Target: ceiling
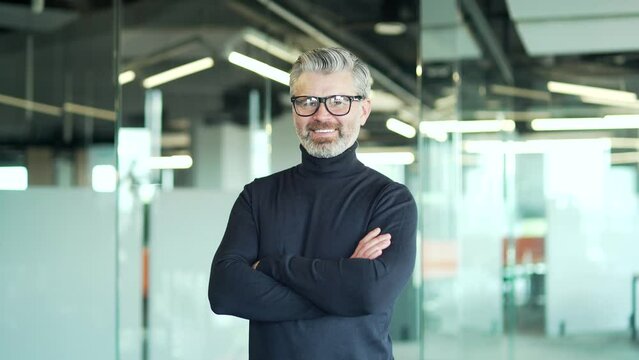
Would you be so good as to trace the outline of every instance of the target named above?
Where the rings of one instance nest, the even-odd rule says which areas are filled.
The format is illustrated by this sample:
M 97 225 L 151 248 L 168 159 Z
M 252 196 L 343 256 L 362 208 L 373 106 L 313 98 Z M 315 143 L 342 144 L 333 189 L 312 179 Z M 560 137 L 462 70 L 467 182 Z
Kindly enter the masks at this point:
M 120 71 L 134 69 L 140 78 L 209 55 L 216 61 L 212 69 L 160 86 L 164 101 L 163 126 L 165 133 L 187 132 L 193 120 L 211 124 L 223 122 L 247 123 L 248 91 L 256 89 L 265 97 L 266 82 L 263 78 L 229 63 L 225 57 L 233 49 L 287 71 L 290 64 L 247 42 L 243 37 L 248 31 L 297 51 L 334 44 L 351 49 L 373 68 L 378 105 L 362 135 L 362 143 L 373 146 L 410 145 L 411 141 L 385 129 L 385 119 L 407 109 L 417 112 L 421 102 L 430 114 L 447 114 L 442 101 L 453 96 L 452 109 L 464 120 L 488 118 L 506 110 L 514 114 L 539 111 L 556 116 L 582 116 L 604 111 L 601 106 L 584 104 L 574 97 L 553 95 L 536 99 L 513 95 L 494 85 L 544 91 L 547 80 L 580 83 L 639 92 L 639 40 L 626 28 L 639 19 L 639 6 L 620 0 L 615 0 L 602 7 L 596 0 L 565 2 L 542 1 L 542 6 L 531 6 L 526 0 L 459 0 L 460 9 L 453 0 L 426 1 L 421 8 L 418 0 L 363 0 L 314 2 L 307 0 L 186 0 L 180 1 L 152 0 L 122 1 L 119 43 L 114 42 L 113 4 L 112 0 L 0 1 L 0 91 L 0 141 L 6 154 L 12 148 L 36 144 L 60 147 L 72 147 L 97 142 L 113 142 L 114 121 L 96 119 L 90 121 L 62 105 L 70 102 L 113 111 L 117 93 L 112 84 L 116 57 Z M 122 86 L 122 119 L 124 127 L 143 125 L 145 91 L 139 80 Z M 51 105 L 63 109 L 57 116 L 2 103 L 2 95 Z M 273 113 L 288 114 L 287 87 L 271 81 Z M 375 24 L 382 21 L 396 21 L 405 25 L 405 32 L 394 36 L 375 33 Z M 414 71 L 421 55 L 423 72 L 420 84 Z M 529 131 L 525 121 L 517 129 Z M 454 76 L 461 73 L 463 87 Z

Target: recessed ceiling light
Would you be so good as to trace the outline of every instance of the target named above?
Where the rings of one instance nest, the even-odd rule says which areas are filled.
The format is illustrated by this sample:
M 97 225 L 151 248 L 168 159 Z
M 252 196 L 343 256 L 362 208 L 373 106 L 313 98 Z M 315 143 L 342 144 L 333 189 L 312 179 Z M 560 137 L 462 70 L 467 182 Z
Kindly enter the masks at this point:
M 380 35 L 385 35 L 394 36 L 403 34 L 406 30 L 406 25 L 401 22 L 379 22 L 375 24 L 374 29 L 375 32 Z

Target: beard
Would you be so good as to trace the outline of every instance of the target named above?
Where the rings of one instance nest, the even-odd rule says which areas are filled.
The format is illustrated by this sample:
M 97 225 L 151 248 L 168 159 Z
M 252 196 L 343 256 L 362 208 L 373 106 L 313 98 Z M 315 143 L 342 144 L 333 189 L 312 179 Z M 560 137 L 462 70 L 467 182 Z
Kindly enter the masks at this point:
M 338 136 L 334 139 L 319 139 L 317 142 L 312 139 L 312 130 L 331 129 L 335 128 L 334 126 L 330 127 L 319 124 L 310 124 L 302 129 L 296 127 L 296 132 L 301 144 L 306 150 L 311 155 L 318 158 L 331 158 L 341 154 L 348 148 L 353 145 L 358 136 L 360 128 L 356 123 L 350 128 L 341 125 L 337 128 Z

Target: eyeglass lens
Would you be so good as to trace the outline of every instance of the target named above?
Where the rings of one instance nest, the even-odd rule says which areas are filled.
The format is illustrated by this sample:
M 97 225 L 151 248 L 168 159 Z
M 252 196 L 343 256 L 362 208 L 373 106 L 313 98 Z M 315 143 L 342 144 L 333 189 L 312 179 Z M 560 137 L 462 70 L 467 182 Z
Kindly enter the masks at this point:
M 309 116 L 314 114 L 318 109 L 321 103 L 323 101 L 329 113 L 336 116 L 345 115 L 350 111 L 351 104 L 351 100 L 349 97 L 340 95 L 335 95 L 330 97 L 322 98 L 313 96 L 296 98 L 293 102 L 297 113 L 301 116 Z

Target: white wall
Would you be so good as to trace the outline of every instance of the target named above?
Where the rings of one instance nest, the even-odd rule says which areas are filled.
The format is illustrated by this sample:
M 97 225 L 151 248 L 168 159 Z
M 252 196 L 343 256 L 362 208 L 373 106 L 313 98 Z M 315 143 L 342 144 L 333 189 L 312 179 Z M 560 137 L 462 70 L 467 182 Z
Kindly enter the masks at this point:
M 116 214 L 114 194 L 97 193 L 84 189 L 41 188 L 18 192 L 0 191 L 0 281 L 2 287 L 0 297 L 0 358 L 16 360 L 27 359 L 113 359 L 115 355 L 115 214 Z

